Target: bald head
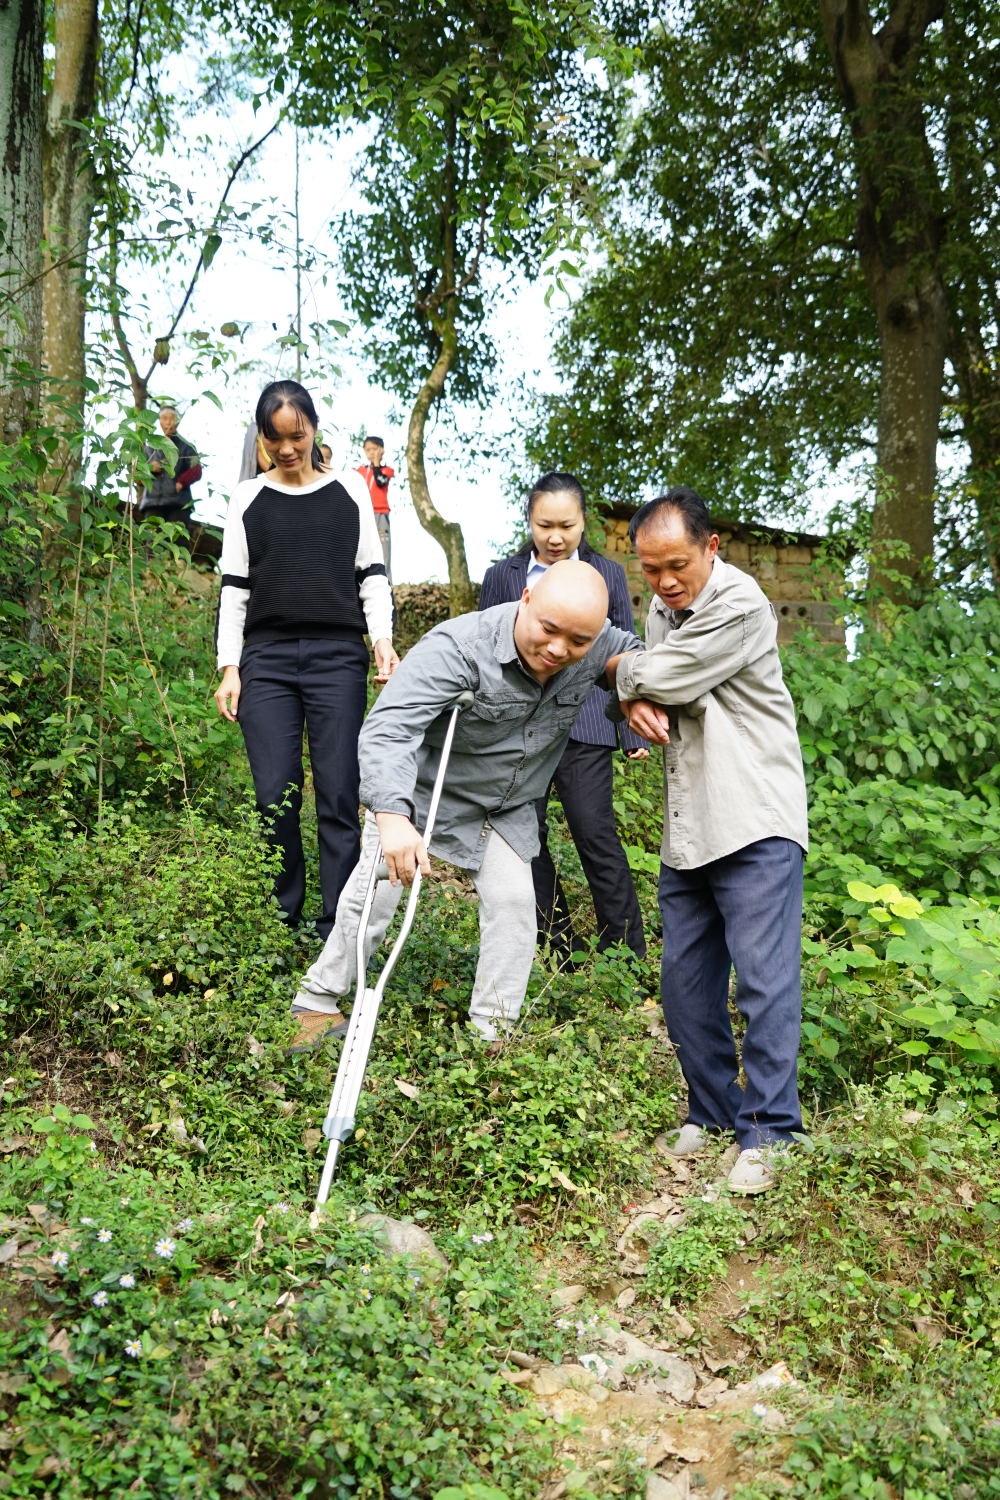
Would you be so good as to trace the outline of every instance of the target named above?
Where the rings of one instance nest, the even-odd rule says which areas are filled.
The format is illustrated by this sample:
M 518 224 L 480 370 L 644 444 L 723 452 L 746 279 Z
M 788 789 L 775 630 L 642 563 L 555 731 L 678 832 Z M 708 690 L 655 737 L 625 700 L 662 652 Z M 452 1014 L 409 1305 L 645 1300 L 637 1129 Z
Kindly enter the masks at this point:
M 514 632 L 515 644 L 526 667 L 540 682 L 545 682 L 559 671 L 584 657 L 600 633 L 607 619 L 609 602 L 607 588 L 601 575 L 587 563 L 567 560 L 552 565 L 522 597 Z

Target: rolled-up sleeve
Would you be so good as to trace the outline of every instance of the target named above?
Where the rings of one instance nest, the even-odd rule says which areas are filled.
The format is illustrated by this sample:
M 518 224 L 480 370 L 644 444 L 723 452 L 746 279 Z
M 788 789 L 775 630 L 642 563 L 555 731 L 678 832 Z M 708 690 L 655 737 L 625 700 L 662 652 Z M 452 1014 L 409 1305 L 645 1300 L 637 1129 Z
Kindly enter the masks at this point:
M 370 811 L 399 813 L 414 819 L 419 751 L 427 728 L 467 689 L 475 691 L 479 684 L 479 671 L 448 635 L 431 632 L 408 652 L 404 662 L 390 678 L 364 723 L 359 740 L 359 757 L 362 769 L 360 800 Z

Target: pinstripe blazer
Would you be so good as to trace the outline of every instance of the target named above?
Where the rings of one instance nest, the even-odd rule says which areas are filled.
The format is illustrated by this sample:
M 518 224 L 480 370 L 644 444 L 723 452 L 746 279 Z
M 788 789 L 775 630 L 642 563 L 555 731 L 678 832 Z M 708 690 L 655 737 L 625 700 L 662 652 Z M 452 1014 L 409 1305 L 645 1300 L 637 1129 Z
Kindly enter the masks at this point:
M 649 747 L 648 743 L 629 729 L 624 723 L 617 728 L 604 715 L 610 693 L 596 685 L 590 693 L 570 734 L 571 739 L 581 743 L 616 748 L 620 740 L 623 751 Z M 517 553 L 489 567 L 482 582 L 479 605 L 480 610 L 499 604 L 519 600 L 525 587 L 532 547 L 529 541 Z M 635 627 L 625 572 L 620 564 L 601 555 L 581 539 L 578 558 L 594 567 L 603 577 L 608 589 L 609 600 L 608 619 L 618 628 L 635 634 Z

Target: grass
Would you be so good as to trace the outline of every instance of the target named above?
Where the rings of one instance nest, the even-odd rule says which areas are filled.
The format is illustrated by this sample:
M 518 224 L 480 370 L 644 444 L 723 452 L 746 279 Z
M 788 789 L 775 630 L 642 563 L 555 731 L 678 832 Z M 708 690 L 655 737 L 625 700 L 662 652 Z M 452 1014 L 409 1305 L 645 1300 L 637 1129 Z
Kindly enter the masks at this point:
M 768 1196 L 737 1204 L 713 1187 L 721 1146 L 676 1176 L 652 1146 L 655 1135 L 684 1119 L 683 1083 L 675 1060 L 646 1024 L 657 964 L 594 951 L 585 891 L 564 842 L 557 844 L 587 961 L 572 977 L 534 966 L 525 1026 L 496 1059 L 463 1024 L 477 951 L 476 911 L 461 876 L 444 868 L 426 888 L 413 937 L 388 991 L 358 1120 L 326 1217 L 309 1221 L 319 1166 L 317 1138 L 337 1062 L 337 1043 L 314 1057 L 288 1058 L 288 996 L 316 941 L 286 932 L 266 897 L 270 869 L 251 818 L 201 812 L 194 835 L 156 824 L 138 800 L 121 808 L 103 841 L 81 836 L 71 820 L 39 819 L 10 802 L 0 809 L 7 867 L 0 921 L 3 1045 L 1 1240 L 18 1239 L 18 1255 L 0 1268 L 0 1492 L 14 1497 L 163 1496 L 371 1497 L 530 1500 L 564 1479 L 566 1431 L 500 1373 L 510 1348 L 556 1363 L 574 1358 L 622 1284 L 616 1243 L 632 1203 L 668 1190 L 687 1212 L 681 1227 L 655 1242 L 622 1326 L 691 1357 L 726 1349 L 732 1381 L 785 1359 L 801 1381 L 781 1432 L 748 1415 L 730 1500 L 774 1495 L 959 1500 L 998 1494 L 997 1358 L 1000 1351 L 998 1126 L 989 1075 L 899 1068 L 868 1088 L 827 1072 L 811 1074 L 809 1136 Z M 429 1228 L 449 1266 L 390 1259 L 364 1217 L 377 1209 Z M 568 1468 L 567 1494 L 640 1497 L 645 1471 L 624 1449 L 604 1468 Z M 655 847 L 649 770 L 621 769 L 619 817 L 633 847 Z M 552 1307 L 553 1286 L 581 1282 L 587 1296 L 569 1316 Z M 653 876 L 639 874 L 640 899 L 655 934 Z

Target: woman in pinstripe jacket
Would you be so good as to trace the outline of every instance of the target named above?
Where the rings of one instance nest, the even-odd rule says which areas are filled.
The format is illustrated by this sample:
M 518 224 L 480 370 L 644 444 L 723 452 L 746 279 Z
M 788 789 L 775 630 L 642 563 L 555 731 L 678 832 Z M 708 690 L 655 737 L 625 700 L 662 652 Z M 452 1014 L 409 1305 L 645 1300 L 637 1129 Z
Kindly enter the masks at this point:
M 623 724 L 618 731 L 605 717 L 608 691 L 595 685 L 581 711 L 553 779 L 591 891 L 597 922 L 599 950 L 623 941 L 641 958 L 646 950 L 641 914 L 628 863 L 616 830 L 613 806 L 613 755 L 621 736 L 621 747 L 632 759 L 648 755 L 648 744 Z M 603 576 L 609 593 L 609 620 L 620 629 L 635 631 L 624 568 L 593 550 L 584 539 L 586 506 L 583 488 L 572 474 L 549 473 L 540 478 L 527 497 L 526 516 L 533 537 L 516 554 L 490 567 L 482 583 L 479 609 L 517 600 L 552 563 L 568 558 L 585 560 Z M 532 864 L 540 943 L 548 942 L 561 965 L 569 967 L 575 943 L 567 901 L 547 844 L 547 795 L 536 803 L 541 849 Z

